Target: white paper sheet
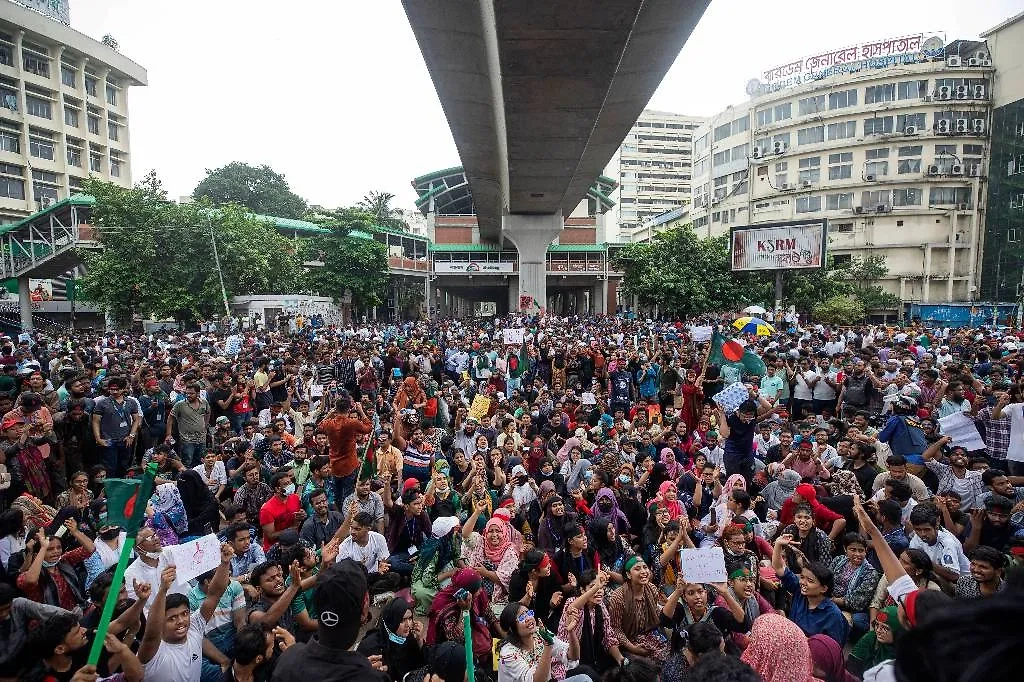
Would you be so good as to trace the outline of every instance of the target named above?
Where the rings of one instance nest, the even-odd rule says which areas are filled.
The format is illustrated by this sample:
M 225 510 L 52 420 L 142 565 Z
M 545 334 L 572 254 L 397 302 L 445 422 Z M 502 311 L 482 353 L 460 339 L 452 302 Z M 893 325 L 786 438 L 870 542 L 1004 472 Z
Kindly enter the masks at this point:
M 727 578 L 723 549 L 719 546 L 699 549 L 681 549 L 681 571 L 687 583 L 716 583 L 725 582 Z
M 175 545 L 163 548 L 160 564 L 160 571 L 166 566 L 175 566 L 177 570 L 176 584 L 181 585 L 208 571 L 216 569 L 220 564 L 221 551 L 220 542 L 215 534 L 210 534 L 183 544 Z
M 939 419 L 940 433 L 951 438 L 951 445 L 965 448 L 969 451 L 980 450 L 987 447 L 980 434 L 974 421 L 966 414 L 962 412 L 957 412 Z

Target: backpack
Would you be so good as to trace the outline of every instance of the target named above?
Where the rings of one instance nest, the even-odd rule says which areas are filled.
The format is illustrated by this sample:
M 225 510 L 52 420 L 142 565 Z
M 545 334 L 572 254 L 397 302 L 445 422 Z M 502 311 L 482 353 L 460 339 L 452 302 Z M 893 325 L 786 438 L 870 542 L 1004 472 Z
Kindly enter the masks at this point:
M 860 407 L 867 405 L 869 400 L 869 392 L 870 378 L 865 375 L 859 379 L 852 375 L 846 378 L 844 397 L 844 401 L 852 405 Z

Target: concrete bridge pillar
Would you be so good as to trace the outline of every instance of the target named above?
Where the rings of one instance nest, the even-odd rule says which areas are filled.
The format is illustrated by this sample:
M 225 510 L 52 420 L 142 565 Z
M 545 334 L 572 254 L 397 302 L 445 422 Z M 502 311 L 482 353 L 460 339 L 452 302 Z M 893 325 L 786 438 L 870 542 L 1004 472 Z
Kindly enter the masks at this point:
M 518 293 L 515 298 L 515 305 L 512 309 L 532 314 L 545 312 L 547 298 L 546 283 L 546 256 L 548 246 L 558 235 L 563 226 L 563 219 L 561 213 L 544 215 L 511 214 L 503 216 L 503 235 L 517 247 L 519 258 Z

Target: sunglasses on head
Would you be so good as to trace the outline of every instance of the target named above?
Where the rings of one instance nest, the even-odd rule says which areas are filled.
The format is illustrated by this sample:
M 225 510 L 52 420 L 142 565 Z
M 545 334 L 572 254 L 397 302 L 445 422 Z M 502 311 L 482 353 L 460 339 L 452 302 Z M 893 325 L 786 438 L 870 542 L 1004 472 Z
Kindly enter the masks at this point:
M 528 610 L 516 616 L 519 623 L 525 623 L 527 619 L 534 618 L 534 610 Z

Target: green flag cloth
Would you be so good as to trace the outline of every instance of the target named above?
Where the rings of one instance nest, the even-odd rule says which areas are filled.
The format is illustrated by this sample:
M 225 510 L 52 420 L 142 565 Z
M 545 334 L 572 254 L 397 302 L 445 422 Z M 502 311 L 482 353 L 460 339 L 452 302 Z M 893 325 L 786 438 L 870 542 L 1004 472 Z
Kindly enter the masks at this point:
M 517 379 L 524 375 L 528 370 L 530 365 L 529 360 L 529 356 L 525 342 L 521 346 L 518 354 L 510 354 L 507 360 L 508 372 L 508 376 L 513 379 Z
M 764 377 L 767 372 L 766 366 L 763 361 L 749 346 L 745 346 L 732 339 L 727 339 L 717 332 L 712 337 L 709 360 L 709 364 L 717 365 L 723 369 L 723 377 L 750 376 Z
M 153 491 L 154 486 L 152 478 L 147 477 L 142 479 L 120 479 L 114 478 L 105 480 L 104 488 L 107 499 L 107 524 L 123 527 L 129 537 L 134 537 L 144 520 L 146 507 Z
M 371 448 L 367 445 L 357 446 L 357 454 L 359 455 L 361 463 L 358 480 L 363 481 L 377 476 L 375 448 Z

